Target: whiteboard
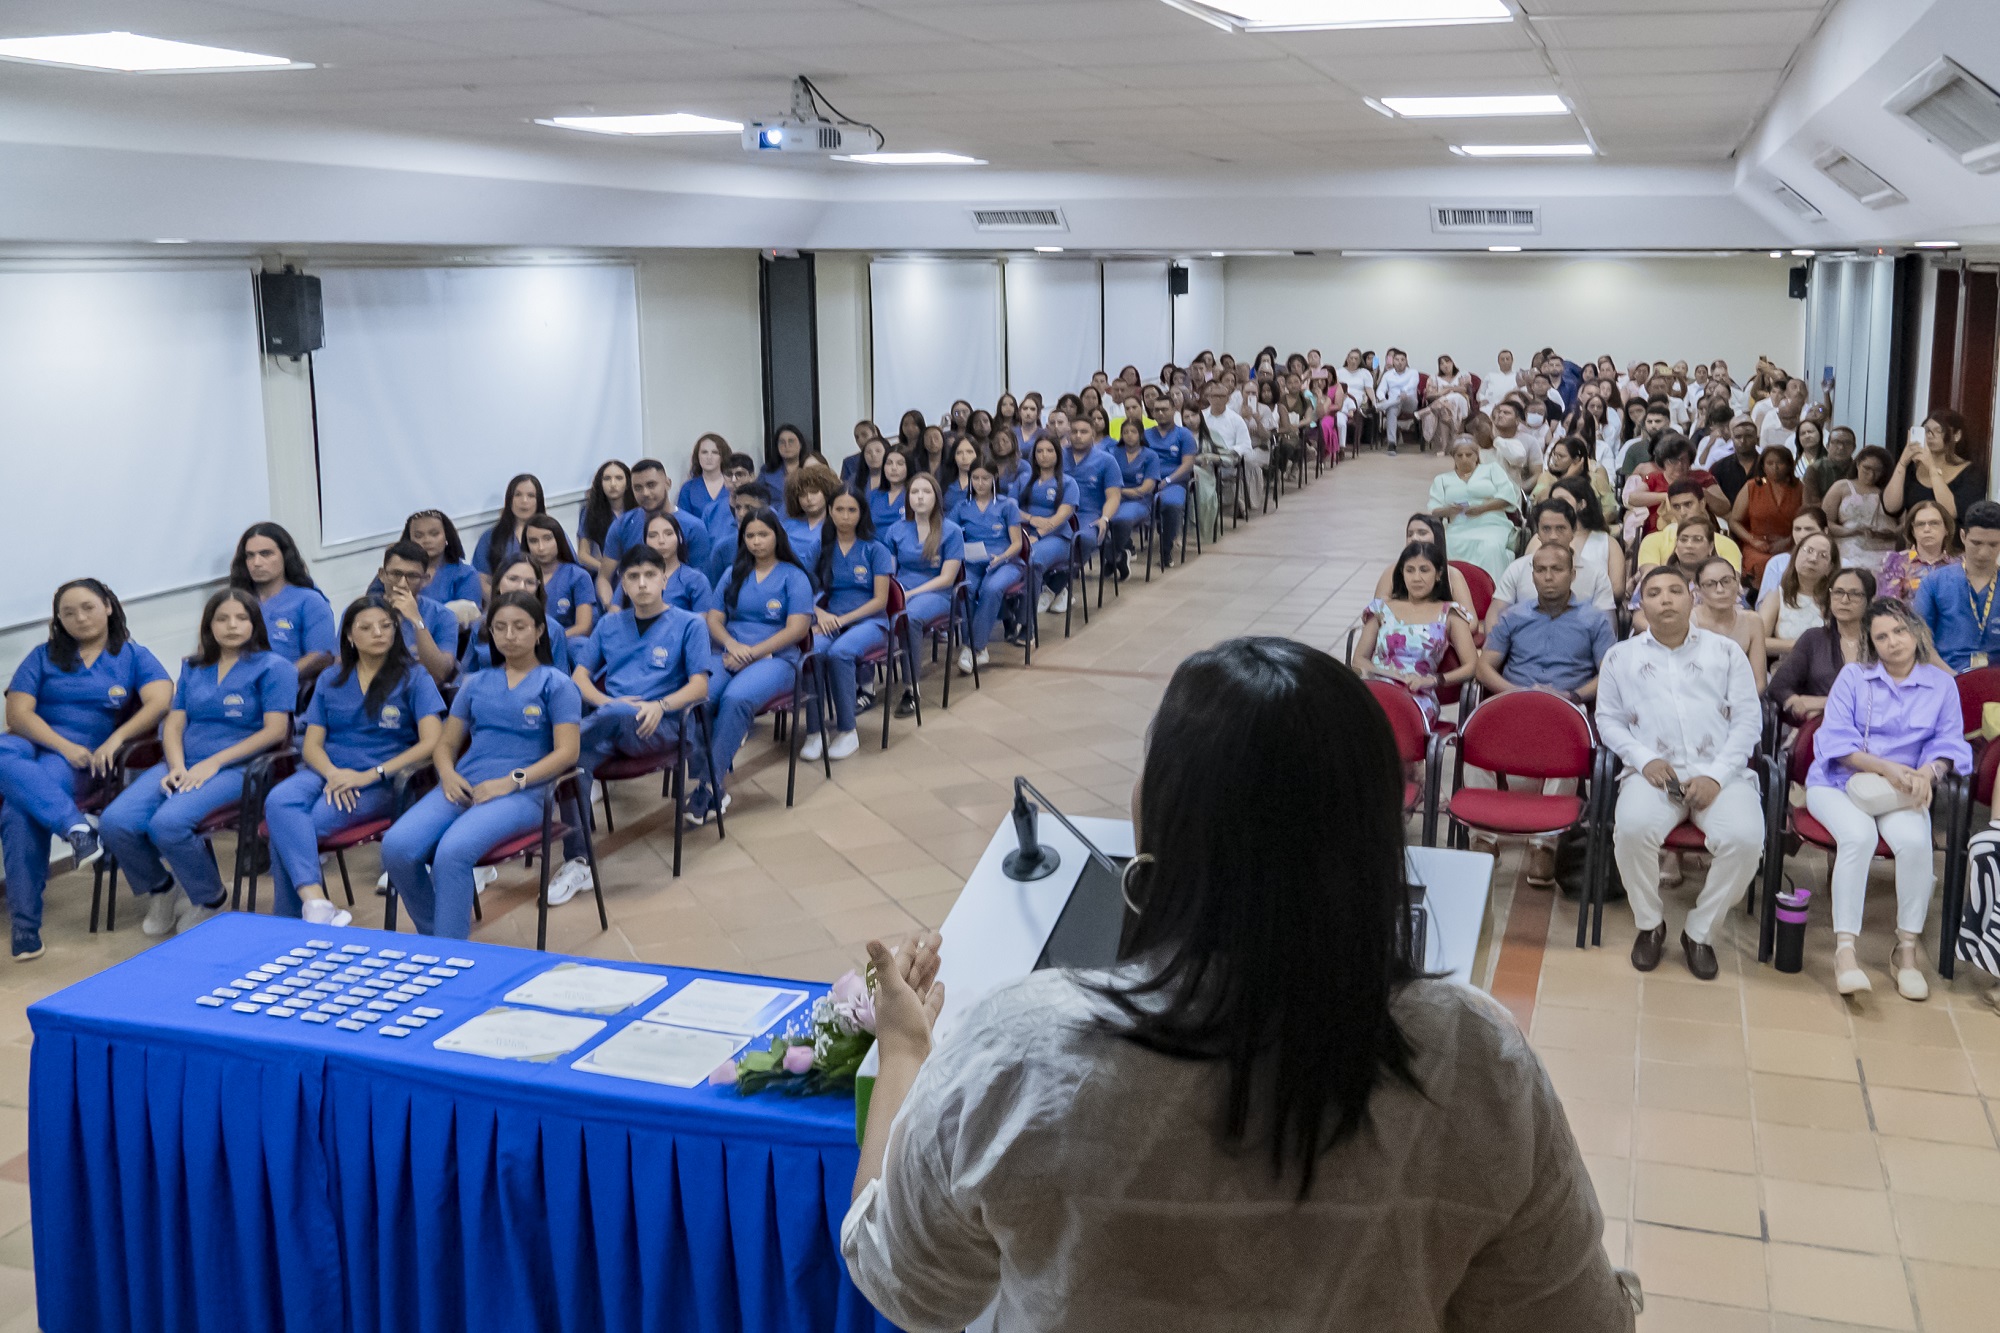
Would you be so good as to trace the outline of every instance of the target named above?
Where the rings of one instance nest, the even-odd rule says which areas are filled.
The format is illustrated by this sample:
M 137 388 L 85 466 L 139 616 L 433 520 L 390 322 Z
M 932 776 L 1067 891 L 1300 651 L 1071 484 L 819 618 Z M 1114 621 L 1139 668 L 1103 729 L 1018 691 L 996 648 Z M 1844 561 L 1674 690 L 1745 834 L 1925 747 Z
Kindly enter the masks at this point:
M 313 357 L 323 546 L 394 535 L 411 511 L 435 507 L 456 518 L 495 511 L 507 479 L 520 472 L 536 473 L 549 495 L 586 489 L 598 464 L 611 457 L 634 462 L 643 452 L 636 272 L 625 265 L 548 265 L 430 268 L 334 268 L 322 272 L 326 346 Z
M 870 276 L 874 418 L 885 437 L 894 440 L 901 413 L 914 407 L 932 424 L 960 397 L 989 412 L 1002 391 L 1003 317 L 1001 268 L 996 260 L 895 259 L 871 261 Z
M 1039 390 L 1049 406 L 1063 393 L 1079 391 L 1101 365 L 1101 287 L 1096 260 L 1010 259 L 1005 262 L 1007 368 L 1010 391 L 1018 397 Z
M 0 583 L 0 626 L 46 620 L 54 587 L 74 577 L 97 576 L 125 601 L 223 578 L 240 530 L 269 513 L 260 353 L 250 267 L 185 265 L 171 268 L 0 273 L 0 511 L 26 564 Z

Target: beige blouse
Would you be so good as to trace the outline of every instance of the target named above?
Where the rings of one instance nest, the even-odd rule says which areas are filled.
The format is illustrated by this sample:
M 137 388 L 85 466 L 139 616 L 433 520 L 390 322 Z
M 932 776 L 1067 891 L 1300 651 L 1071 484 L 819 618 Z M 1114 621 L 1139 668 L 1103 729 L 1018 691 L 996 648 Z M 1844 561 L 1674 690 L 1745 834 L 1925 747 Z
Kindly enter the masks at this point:
M 1364 1130 L 1321 1159 L 1312 1194 L 1299 1203 L 1296 1177 L 1274 1178 L 1262 1152 L 1225 1155 L 1213 1133 L 1226 1076 L 1220 1067 L 1173 1061 L 1088 1028 L 1107 1007 L 1067 973 L 1043 970 L 995 993 L 970 1010 L 924 1066 L 892 1132 L 883 1179 L 869 1185 L 847 1215 L 841 1242 L 853 1281 L 892 1322 L 915 1333 L 958 1331 L 997 1300 L 995 1329 L 1146 1333 L 1286 1333 L 1290 1331 L 1612 1333 L 1634 1328 L 1633 1304 L 1601 1248 L 1602 1215 L 1555 1092 L 1511 1017 L 1484 995 L 1441 981 L 1414 982 L 1395 1003 L 1428 1098 L 1398 1082 L 1378 1089 Z

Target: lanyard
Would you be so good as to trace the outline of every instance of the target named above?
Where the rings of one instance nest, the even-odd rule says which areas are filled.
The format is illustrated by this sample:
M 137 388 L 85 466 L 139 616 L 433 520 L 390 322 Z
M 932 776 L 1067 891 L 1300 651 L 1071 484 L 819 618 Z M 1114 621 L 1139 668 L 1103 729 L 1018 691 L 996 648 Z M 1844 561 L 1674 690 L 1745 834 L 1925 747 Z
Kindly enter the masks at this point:
M 1968 580 L 1968 600 L 1972 613 L 1976 618 L 1976 624 L 1983 642 L 1992 610 L 1996 586 L 2000 586 L 2000 574 L 1988 582 L 1983 607 L 1972 591 Z

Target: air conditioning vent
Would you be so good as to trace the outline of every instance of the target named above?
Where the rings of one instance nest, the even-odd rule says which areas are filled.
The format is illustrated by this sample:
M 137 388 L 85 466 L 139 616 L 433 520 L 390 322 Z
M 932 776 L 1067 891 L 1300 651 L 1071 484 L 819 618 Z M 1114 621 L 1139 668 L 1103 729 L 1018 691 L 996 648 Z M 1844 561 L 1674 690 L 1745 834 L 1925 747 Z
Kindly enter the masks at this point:
M 1906 203 L 1907 198 L 1871 169 L 1839 148 L 1827 148 L 1814 159 L 1815 166 L 1855 199 L 1871 209 L 1879 209 Z
M 1067 231 L 1066 220 L 1060 208 L 1019 208 L 1015 209 L 970 209 L 977 230 L 984 231 Z
M 1814 222 L 1824 221 L 1824 215 L 1820 209 L 1795 189 L 1782 181 L 1776 181 L 1772 187 L 1773 192 L 1786 207 L 1801 217 Z
M 1940 58 L 1884 102 L 1884 109 L 1909 121 L 1927 139 L 1957 158 L 1963 167 L 1981 174 L 2000 171 L 2000 94 L 1946 56 Z
M 1541 231 L 1539 206 L 1455 206 L 1433 205 L 1430 210 L 1433 233 L 1472 232 L 1537 234 Z

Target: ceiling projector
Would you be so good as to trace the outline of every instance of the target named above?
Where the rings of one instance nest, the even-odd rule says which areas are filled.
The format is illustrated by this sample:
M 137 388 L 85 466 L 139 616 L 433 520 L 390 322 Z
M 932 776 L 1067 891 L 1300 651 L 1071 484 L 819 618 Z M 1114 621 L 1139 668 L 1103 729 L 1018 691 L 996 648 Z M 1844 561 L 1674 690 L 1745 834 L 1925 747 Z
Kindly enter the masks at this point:
M 747 151 L 761 153 L 793 153 L 825 155 L 876 151 L 885 139 L 873 126 L 843 116 L 828 103 L 823 113 L 819 94 L 809 79 L 798 77 L 793 82 L 791 111 L 786 116 L 747 122 L 742 129 L 742 147 Z

